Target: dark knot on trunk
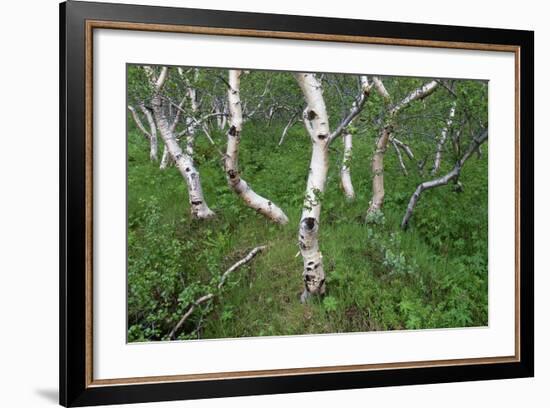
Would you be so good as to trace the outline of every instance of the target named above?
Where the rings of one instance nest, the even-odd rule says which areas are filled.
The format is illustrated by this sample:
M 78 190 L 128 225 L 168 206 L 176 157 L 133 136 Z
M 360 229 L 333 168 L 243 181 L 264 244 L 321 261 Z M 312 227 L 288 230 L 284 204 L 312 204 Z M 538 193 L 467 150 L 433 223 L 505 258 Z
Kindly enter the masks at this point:
M 315 218 L 311 217 L 306 217 L 308 218 L 304 218 L 303 221 L 302 221 L 308 230 L 313 230 L 315 226 Z
M 310 122 L 311 121 L 317 117 L 318 117 L 318 116 L 314 110 L 309 110 L 307 113 L 307 118 Z

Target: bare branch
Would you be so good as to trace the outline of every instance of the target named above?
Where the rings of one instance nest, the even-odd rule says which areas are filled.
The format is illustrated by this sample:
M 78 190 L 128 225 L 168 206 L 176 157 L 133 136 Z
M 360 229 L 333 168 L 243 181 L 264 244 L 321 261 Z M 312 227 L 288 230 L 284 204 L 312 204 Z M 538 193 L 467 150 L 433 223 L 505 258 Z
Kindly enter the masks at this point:
M 361 91 L 354 101 L 350 110 L 344 119 L 340 123 L 334 131 L 330 134 L 329 138 L 328 143 L 330 143 L 342 133 L 362 110 L 367 99 L 370 93 L 372 87 L 367 80 L 366 76 L 360 76 L 361 87 Z
M 399 147 L 406 153 L 409 158 L 409 159 L 413 160 L 414 159 L 414 155 L 409 145 L 408 145 L 404 143 L 398 139 L 392 136 L 391 138 L 391 142 L 396 144 Z
M 296 118 L 299 114 L 299 112 L 295 112 L 288 122 L 283 131 L 281 137 L 279 141 L 278 146 L 281 146 L 283 143 L 287 133 L 294 124 L 298 122 L 298 120 L 296 120 Z
M 410 93 L 398 103 L 392 107 L 389 111 L 390 115 L 394 115 L 414 101 L 424 98 L 433 93 L 436 89 L 438 85 L 437 81 L 434 80 L 427 83 L 416 89 Z
M 140 130 L 143 132 L 149 141 L 151 138 L 151 134 L 145 128 L 134 107 L 130 105 L 128 105 L 128 109 L 129 109 L 136 124 Z
M 234 264 L 224 272 L 218 285 L 219 290 L 224 284 L 229 275 L 242 266 L 248 263 L 259 253 L 266 249 L 267 247 L 266 245 L 262 245 L 254 248 L 243 258 Z
M 482 144 L 488 139 L 488 130 L 486 129 L 478 136 L 473 138 L 466 153 L 462 157 L 455 165 L 451 171 L 445 175 L 436 179 L 421 183 L 411 197 L 401 224 L 402 229 L 407 229 L 409 221 L 412 216 L 415 207 L 421 195 L 424 191 L 445 185 L 452 181 L 457 181 L 463 166 L 473 153 L 477 151 L 481 144 Z
M 402 171 L 405 176 L 408 176 L 408 173 L 405 165 L 403 159 L 401 152 L 397 144 L 394 139 L 390 139 L 390 141 L 392 144 L 397 154 L 400 166 Z
M 378 77 L 375 76 L 372 78 L 374 86 L 378 93 L 382 96 L 386 103 L 390 103 L 391 98 L 383 83 Z
M 224 272 L 218 285 L 216 289 L 220 290 L 226 281 L 230 274 L 244 265 L 250 262 L 257 254 L 261 252 L 267 248 L 267 246 L 263 245 L 254 248 L 243 258 L 234 264 Z M 173 340 L 180 329 L 185 322 L 193 312 L 197 306 L 210 300 L 214 298 L 215 294 L 213 293 L 208 293 L 194 301 L 187 311 L 178 322 L 172 330 L 169 335 L 169 339 Z

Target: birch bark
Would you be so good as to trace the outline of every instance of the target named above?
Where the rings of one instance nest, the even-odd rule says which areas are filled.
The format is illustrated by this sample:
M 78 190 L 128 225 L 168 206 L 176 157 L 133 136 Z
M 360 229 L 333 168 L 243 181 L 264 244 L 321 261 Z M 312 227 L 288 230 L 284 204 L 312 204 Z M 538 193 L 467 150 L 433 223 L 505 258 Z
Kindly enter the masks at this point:
M 190 206 L 192 215 L 197 218 L 201 219 L 212 218 L 215 214 L 209 208 L 205 201 L 200 180 L 200 175 L 194 164 L 192 157 L 183 152 L 177 141 L 173 126 L 171 125 L 166 116 L 162 102 L 162 98 L 160 93 L 168 74 L 168 69 L 163 67 L 160 75 L 156 79 L 151 76 L 154 87 L 154 93 L 152 100 L 153 113 L 160 133 L 166 147 L 187 185 Z
M 301 254 L 303 258 L 303 276 L 305 287 L 300 300 L 304 302 L 312 295 L 325 293 L 325 276 L 322 253 L 320 252 L 318 238 L 321 207 L 320 196 L 325 188 L 329 162 L 328 150 L 329 144 L 329 122 L 321 84 L 313 73 L 296 73 L 295 77 L 303 93 L 307 106 L 303 115 L 304 123 L 312 141 L 312 152 L 304 203 L 299 228 L 299 245 Z
M 343 136 L 344 153 L 343 157 L 343 161 L 340 172 L 341 180 L 341 184 L 345 195 L 347 199 L 352 200 L 355 198 L 355 194 L 351 178 L 350 169 L 351 160 L 352 156 L 352 133 L 346 132 Z
M 384 187 L 384 156 L 393 131 L 397 114 L 413 102 L 425 98 L 434 92 L 438 84 L 435 80 L 427 83 L 411 92 L 399 102 L 391 107 L 388 112 L 376 144 L 376 149 L 372 161 L 372 171 L 373 175 L 372 188 L 372 197 L 368 211 L 368 214 L 381 211 L 384 201 L 385 192 Z M 373 78 L 374 86 L 389 104 L 390 96 L 383 84 L 378 78 Z
M 276 205 L 271 201 L 255 193 L 247 183 L 240 176 L 238 164 L 239 148 L 243 122 L 242 107 L 240 96 L 240 82 L 241 70 L 229 70 L 229 82 L 228 97 L 230 117 L 229 129 L 227 133 L 227 148 L 224 163 L 227 180 L 231 189 L 242 198 L 245 204 L 263 215 L 267 218 L 279 224 L 284 224 L 288 223 L 288 219 L 285 213 Z

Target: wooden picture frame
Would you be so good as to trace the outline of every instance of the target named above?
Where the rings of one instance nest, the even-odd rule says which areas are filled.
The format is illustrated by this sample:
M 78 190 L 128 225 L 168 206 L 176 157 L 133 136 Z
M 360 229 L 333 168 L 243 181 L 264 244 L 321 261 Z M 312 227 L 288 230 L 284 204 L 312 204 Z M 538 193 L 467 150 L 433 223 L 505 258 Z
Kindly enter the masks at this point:
M 77 406 L 282 393 L 433 383 L 527 377 L 534 376 L 534 165 L 534 32 L 526 31 L 280 15 L 68 1 L 60 5 L 60 303 L 60 403 L 65 406 Z M 351 43 L 506 52 L 515 54 L 515 178 L 515 272 L 515 353 L 511 356 L 362 365 L 351 365 L 171 376 L 142 377 L 95 380 L 93 374 L 93 264 L 93 119 L 92 81 L 93 31 L 102 28 L 121 30 L 181 33 L 337 42 L 344 46 Z

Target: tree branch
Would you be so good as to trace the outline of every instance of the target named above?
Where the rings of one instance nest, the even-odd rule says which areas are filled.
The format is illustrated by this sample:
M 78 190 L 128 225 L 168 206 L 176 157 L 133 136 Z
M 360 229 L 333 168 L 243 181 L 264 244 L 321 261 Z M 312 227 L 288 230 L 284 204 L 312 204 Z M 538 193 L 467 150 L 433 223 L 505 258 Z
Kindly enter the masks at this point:
M 488 130 L 486 129 L 478 136 L 473 138 L 466 153 L 462 157 L 455 165 L 451 171 L 443 176 L 436 179 L 424 182 L 419 185 L 411 197 L 401 224 L 402 229 L 407 229 L 409 221 L 412 216 L 415 207 L 421 195 L 424 191 L 448 184 L 450 181 L 457 180 L 465 163 L 478 148 L 483 143 L 488 139 Z
M 228 269 L 224 272 L 218 285 L 217 288 L 219 291 L 221 289 L 229 275 L 239 268 L 248 263 L 259 253 L 266 249 L 268 246 L 263 245 L 254 248 L 243 258 L 234 264 Z M 209 293 L 203 296 L 202 296 L 195 300 L 186 312 L 181 318 L 176 325 L 172 330 L 169 335 L 169 339 L 172 340 L 174 339 L 177 333 L 185 322 L 193 312 L 197 306 L 210 300 L 213 299 L 216 294 L 212 293 Z
M 128 105 L 128 109 L 129 109 L 136 124 L 140 130 L 144 133 L 148 140 L 152 139 L 151 138 L 151 134 L 145 128 L 134 107 L 130 105 Z
M 344 119 L 340 123 L 334 131 L 330 134 L 329 138 L 328 143 L 330 143 L 340 135 L 344 129 L 346 129 L 355 118 L 362 110 L 372 88 L 372 84 L 369 84 L 368 80 L 366 76 L 360 76 L 361 87 L 361 91 L 354 101 L 350 110 Z

